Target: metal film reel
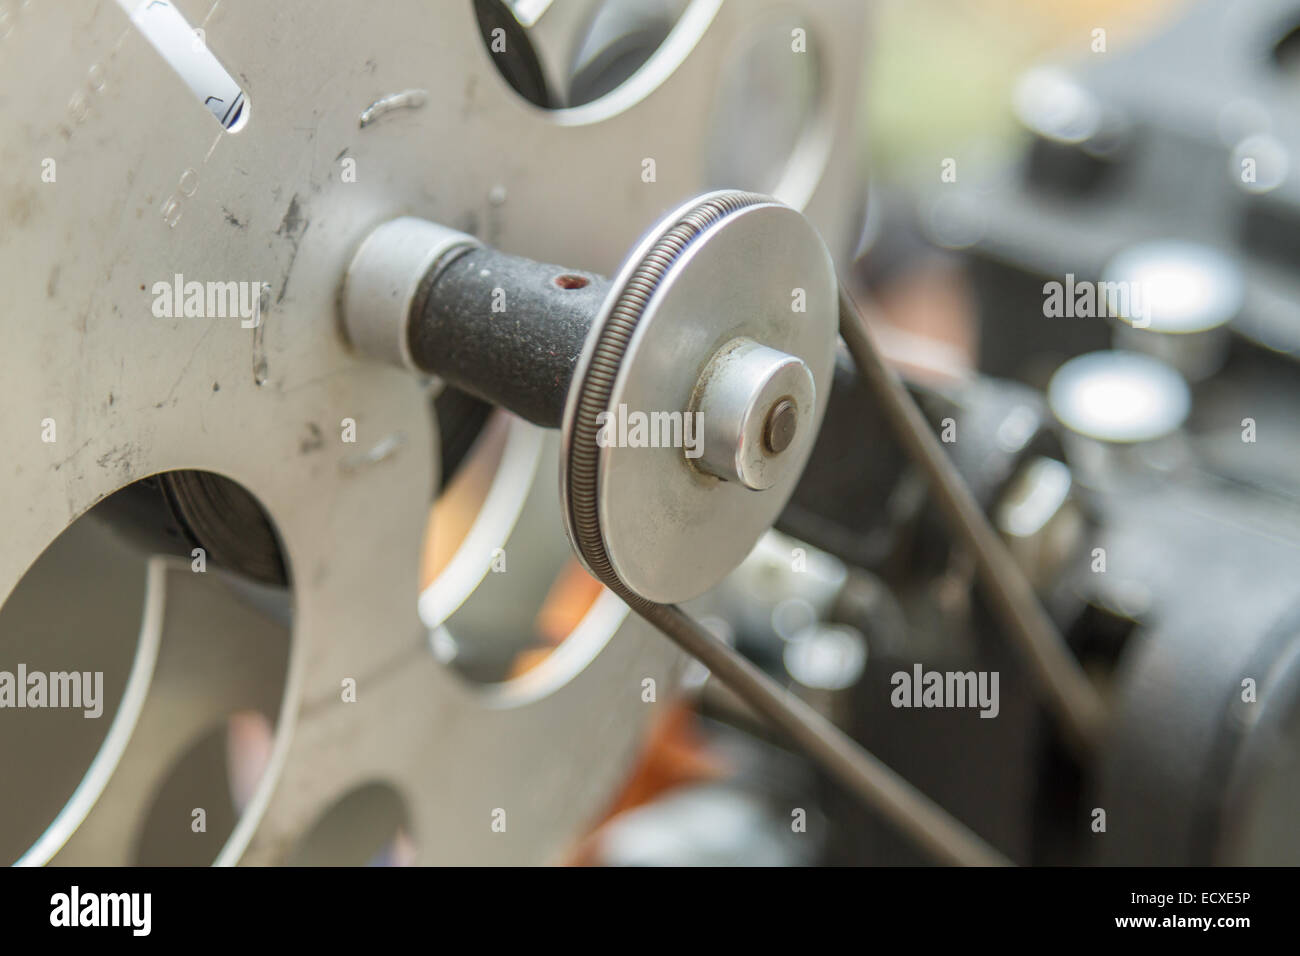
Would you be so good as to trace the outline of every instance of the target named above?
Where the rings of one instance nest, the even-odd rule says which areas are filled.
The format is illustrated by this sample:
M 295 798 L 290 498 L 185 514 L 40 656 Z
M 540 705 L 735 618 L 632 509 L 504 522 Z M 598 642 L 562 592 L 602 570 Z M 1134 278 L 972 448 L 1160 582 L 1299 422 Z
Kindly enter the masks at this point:
M 0 420 L 0 595 L 11 596 L 46 549 L 101 501 L 151 475 L 206 473 L 225 477 L 252 496 L 273 526 L 290 579 L 287 596 L 218 573 L 201 579 L 181 560 L 152 558 L 131 571 L 140 593 L 117 608 L 139 631 L 118 629 L 120 686 L 105 737 L 67 800 L 48 807 L 48 826 L 20 855 L 24 862 L 133 863 L 159 792 L 187 751 L 241 707 L 272 712 L 265 773 L 248 791 L 215 862 L 351 861 L 347 841 L 329 836 L 332 812 L 377 789 L 395 795 L 416 862 L 552 862 L 610 801 L 651 713 L 638 694 L 644 677 L 671 686 L 680 655 L 607 593 L 559 650 L 524 678 L 485 689 L 463 681 L 432 654 L 417 578 L 424 528 L 439 479 L 436 430 L 427 388 L 411 376 L 358 359 L 339 333 L 339 282 L 358 244 L 377 223 L 406 214 L 451 224 L 502 249 L 609 273 L 649 221 L 714 184 L 763 189 L 805 211 L 843 255 L 857 232 L 855 123 L 862 17 L 859 3 L 689 2 L 656 31 L 633 19 L 620 35 L 617 4 L 539 3 L 521 34 L 558 103 L 589 101 L 560 109 L 541 108 L 510 85 L 529 72 L 495 59 L 482 22 L 483 4 L 430 0 L 141 3 L 134 16 L 178 16 L 195 30 L 189 63 L 213 60 L 233 86 L 205 101 L 119 4 L 0 3 L 0 209 L 5 341 L 0 367 L 7 412 Z M 765 50 L 788 48 L 793 30 L 806 32 L 808 95 L 767 126 L 772 143 L 755 143 L 736 107 Z M 155 285 L 175 278 L 256 287 L 256 318 L 157 316 Z M 111 543 L 76 528 L 60 549 L 64 567 L 24 608 L 79 601 L 66 582 L 121 566 Z M 609 87 L 646 36 L 659 43 L 634 73 Z M 451 604 L 490 559 L 466 553 Z M 514 523 L 495 521 L 471 546 L 495 548 Z M 491 830 L 494 809 L 508 813 L 506 834 Z M 356 703 L 341 700 L 345 680 L 355 681 Z

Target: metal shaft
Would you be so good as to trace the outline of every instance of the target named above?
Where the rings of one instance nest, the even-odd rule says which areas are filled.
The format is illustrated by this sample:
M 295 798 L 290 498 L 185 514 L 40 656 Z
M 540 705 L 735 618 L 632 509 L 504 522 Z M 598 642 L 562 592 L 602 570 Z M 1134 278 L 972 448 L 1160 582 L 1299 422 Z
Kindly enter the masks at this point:
M 852 298 L 840 287 L 840 333 L 861 374 L 901 444 L 926 473 L 933 494 L 954 536 L 970 549 L 995 612 L 1024 657 L 1045 700 L 1060 721 L 1068 742 L 1081 757 L 1092 754 L 1105 718 L 1105 705 L 1063 640 L 1005 546 L 970 493 L 894 371 L 882 359 Z

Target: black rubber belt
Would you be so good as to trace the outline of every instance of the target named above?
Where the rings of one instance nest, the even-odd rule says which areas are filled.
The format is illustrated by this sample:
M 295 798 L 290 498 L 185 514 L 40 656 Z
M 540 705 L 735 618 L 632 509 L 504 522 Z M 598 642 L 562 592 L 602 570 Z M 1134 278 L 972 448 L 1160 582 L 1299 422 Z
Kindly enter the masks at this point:
M 633 334 L 649 300 L 670 268 L 696 238 L 726 217 L 746 207 L 773 201 L 768 197 L 741 191 L 714 196 L 691 209 L 653 245 L 627 282 L 602 328 L 580 387 L 568 449 L 566 494 L 578 551 L 592 572 L 633 610 L 703 664 L 742 700 L 786 734 L 830 775 L 939 860 L 950 863 L 984 866 L 1005 865 L 1010 861 L 886 766 L 805 702 L 799 699 L 677 606 L 653 603 L 632 592 L 616 574 L 605 547 L 598 516 L 598 478 L 597 413 L 607 410 L 616 377 Z

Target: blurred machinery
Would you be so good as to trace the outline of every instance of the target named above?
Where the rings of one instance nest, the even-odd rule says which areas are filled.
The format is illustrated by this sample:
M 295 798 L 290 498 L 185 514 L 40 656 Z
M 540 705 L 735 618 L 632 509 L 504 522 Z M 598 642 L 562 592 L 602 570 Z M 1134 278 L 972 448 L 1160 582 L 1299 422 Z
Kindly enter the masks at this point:
M 1300 306 L 1288 229 L 1300 205 L 1290 167 L 1300 3 L 1198 4 L 1142 47 L 1085 69 L 1040 66 L 1023 77 L 1014 102 L 1029 144 L 1014 170 L 873 196 L 864 231 L 856 117 L 865 24 L 860 3 L 587 0 L 340 4 L 190 0 L 102 3 L 69 20 L 38 0 L 0 0 L 1 268 L 7 288 L 0 512 L 0 670 L 102 673 L 102 712 L 0 709 L 0 858 L 23 863 L 338 863 L 851 864 L 927 862 L 933 854 L 874 814 L 710 672 L 678 651 L 615 595 L 627 580 L 678 598 L 699 621 L 1014 863 L 1300 863 L 1300 487 L 1295 476 Z M 825 371 L 793 332 L 782 346 L 808 363 L 821 425 L 801 477 L 784 482 L 775 526 L 719 585 L 689 593 L 693 569 L 738 563 L 701 538 L 692 565 L 639 567 L 616 544 L 671 555 L 660 523 L 606 521 L 597 554 L 570 492 L 557 507 L 553 475 L 574 471 L 575 418 L 594 337 L 639 261 L 708 206 L 710 237 L 740 224 L 749 269 L 786 281 L 764 254 L 816 273 L 786 218 L 813 223 L 960 477 L 1107 715 L 1082 743 L 1044 691 L 1040 662 L 1022 652 L 970 546 L 945 523 L 935 489 L 842 344 Z M 410 283 L 366 294 L 400 304 L 399 370 L 367 359 L 388 346 L 356 317 L 367 257 L 393 222 L 430 237 Z M 534 260 L 567 264 L 531 305 L 550 330 L 450 336 L 479 293 L 526 296 Z M 249 310 L 215 319 L 155 308 L 173 276 L 179 302 L 189 280 L 253 281 Z M 717 269 L 711 321 L 741 299 L 696 236 L 646 299 L 676 293 L 689 269 Z M 969 675 L 986 696 L 955 707 L 900 700 L 899 684 L 929 673 Z M 900 303 L 913 289 L 952 289 L 939 338 L 915 334 Z M 763 484 L 739 459 L 708 465 L 723 482 Z M 643 387 L 698 373 L 684 350 Z M 440 265 L 447 240 L 458 244 L 459 269 Z M 761 506 L 721 516 L 743 526 Z
M 1014 105 L 1029 140 L 1020 163 L 901 193 L 879 190 L 856 275 L 937 434 L 949 427 L 953 459 L 1111 708 L 1110 724 L 1092 759 L 1069 754 L 972 582 L 972 563 L 936 523 L 925 485 L 881 420 L 863 421 L 863 389 L 844 360 L 815 455 L 778 525 L 789 537 L 771 537 L 708 602 L 742 648 L 844 725 L 878 756 L 1019 863 L 1184 864 L 1296 864 L 1300 638 L 1300 514 L 1294 465 L 1296 453 L 1295 283 L 1286 249 L 1295 144 L 1290 142 L 1300 7 L 1292 3 L 1192 4 L 1170 26 L 1129 52 L 1029 70 L 1018 83 Z M 802 772 L 724 728 L 739 722 L 734 700 L 718 691 L 703 698 L 722 752 L 744 751 L 733 784 L 745 799 L 770 794 L 768 823 L 733 839 L 733 860 L 809 862 L 808 847 L 782 836 L 790 806 L 817 806 L 820 863 L 924 862 L 926 856 L 868 817 L 805 764 Z M 891 704 L 892 678 L 921 662 L 932 672 L 1000 672 L 1000 712 L 988 721 L 972 709 L 900 709 Z M 705 861 L 720 852 L 703 835 L 718 797 L 711 781 L 696 808 L 678 808 Z M 691 851 L 631 854 L 629 834 L 617 832 L 611 853 L 666 862 Z M 1114 297 L 1131 290 L 1147 298 L 1125 310 Z M 1072 308 L 1052 309 L 1053 282 Z
M 848 623 L 862 636 L 867 664 L 841 706 L 858 739 L 1010 856 L 1024 863 L 1294 864 L 1300 861 L 1297 814 L 1300 521 L 1296 480 L 1296 286 L 1286 248 L 1295 178 L 1289 174 L 1300 6 L 1285 3 L 1193 4 L 1167 28 L 1130 52 L 1028 71 L 1017 86 L 1014 106 L 1030 140 L 1018 166 L 920 188 L 914 199 L 883 195 L 858 274 L 876 300 L 906 299 L 908 287 L 966 287 L 971 295 L 939 322 L 922 307 L 922 320 L 949 331 L 920 351 L 898 350 L 913 362 L 913 388 L 938 430 L 953 427 L 952 458 L 1020 561 L 1078 657 L 1110 701 L 1110 726 L 1093 760 L 1081 761 L 1060 749 L 970 585 L 970 563 L 936 532 L 924 488 L 879 424 L 863 447 L 859 402 L 832 403 L 818 449 L 781 527 L 832 556 L 837 599 L 812 601 L 807 634 Z M 996 721 L 958 710 L 898 710 L 891 706 L 889 677 L 921 659 L 930 670 L 1000 670 L 1002 709 Z M 921 859 L 883 829 L 848 826 L 858 839 L 833 841 L 827 852 L 835 862 Z M 784 605 L 777 597 L 770 624 L 748 633 L 772 649 Z M 974 340 L 973 369 L 954 374 L 953 356 Z M 765 587 L 744 592 L 750 621 L 755 595 L 779 593 Z

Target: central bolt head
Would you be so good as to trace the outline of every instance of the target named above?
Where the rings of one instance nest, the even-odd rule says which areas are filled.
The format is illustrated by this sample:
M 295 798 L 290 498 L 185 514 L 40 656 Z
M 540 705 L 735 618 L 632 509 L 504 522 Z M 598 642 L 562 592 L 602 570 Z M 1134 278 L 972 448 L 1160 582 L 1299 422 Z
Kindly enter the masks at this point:
M 815 406 L 815 384 L 809 367 L 798 357 L 740 337 L 725 344 L 710 360 L 699 380 L 692 406 L 699 413 L 703 434 L 702 453 L 693 465 L 700 470 L 757 491 L 771 488 L 800 465 L 799 456 L 781 454 L 796 443 L 800 414 L 811 415 Z
M 769 411 L 764 430 L 764 444 L 767 451 L 772 454 L 779 454 L 788 448 L 795 438 L 798 416 L 797 407 L 789 397 L 780 399 Z

